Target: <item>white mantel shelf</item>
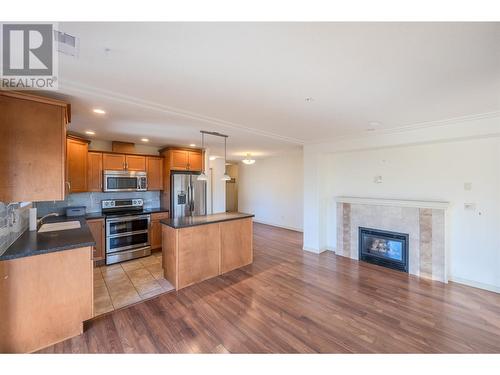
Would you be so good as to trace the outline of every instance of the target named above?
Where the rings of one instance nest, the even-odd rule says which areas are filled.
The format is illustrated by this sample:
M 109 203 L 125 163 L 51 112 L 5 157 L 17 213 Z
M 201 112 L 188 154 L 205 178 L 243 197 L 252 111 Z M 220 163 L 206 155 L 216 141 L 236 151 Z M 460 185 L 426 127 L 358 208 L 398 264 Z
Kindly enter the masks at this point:
M 335 197 L 335 201 L 339 203 L 361 204 L 364 205 L 392 206 L 411 207 L 418 208 L 441 209 L 446 210 L 449 206 L 449 202 L 433 201 L 407 200 L 388 199 L 380 198 L 353 197 L 347 196 L 341 196 L 339 197 Z

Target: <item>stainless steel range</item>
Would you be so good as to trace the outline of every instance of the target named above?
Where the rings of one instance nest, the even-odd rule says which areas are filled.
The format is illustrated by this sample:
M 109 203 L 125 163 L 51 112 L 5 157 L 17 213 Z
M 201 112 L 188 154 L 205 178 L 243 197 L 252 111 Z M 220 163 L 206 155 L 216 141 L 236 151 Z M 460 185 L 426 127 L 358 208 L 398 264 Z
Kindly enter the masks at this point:
M 110 264 L 150 255 L 151 250 L 149 234 L 150 220 L 150 214 L 143 214 L 143 200 L 139 198 L 137 199 L 125 199 L 105 200 L 101 201 L 101 210 L 106 216 L 106 264 Z

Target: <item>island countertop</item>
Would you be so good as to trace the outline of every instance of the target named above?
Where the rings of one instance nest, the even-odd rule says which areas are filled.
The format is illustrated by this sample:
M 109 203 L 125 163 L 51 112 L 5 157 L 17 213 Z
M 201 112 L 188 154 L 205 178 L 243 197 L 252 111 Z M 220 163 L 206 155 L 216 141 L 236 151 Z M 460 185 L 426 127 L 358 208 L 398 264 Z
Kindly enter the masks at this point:
M 254 215 L 245 213 L 235 212 L 228 212 L 226 213 L 220 213 L 207 215 L 197 216 L 192 216 L 177 218 L 169 218 L 161 220 L 161 224 L 163 224 L 175 229 L 179 229 L 183 228 L 216 223 L 247 218 L 254 217 Z

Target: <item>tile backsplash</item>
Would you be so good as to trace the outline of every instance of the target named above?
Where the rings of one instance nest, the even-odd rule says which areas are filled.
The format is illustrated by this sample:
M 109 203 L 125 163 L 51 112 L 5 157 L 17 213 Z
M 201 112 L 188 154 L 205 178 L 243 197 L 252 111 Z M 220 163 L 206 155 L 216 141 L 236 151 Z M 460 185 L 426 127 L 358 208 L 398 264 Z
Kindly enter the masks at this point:
M 107 193 L 96 192 L 72 194 L 68 195 L 64 201 L 36 202 L 33 204 L 37 209 L 38 218 L 49 213 L 56 212 L 60 214 L 65 214 L 66 207 L 75 206 L 86 206 L 86 213 L 101 211 L 101 201 L 107 199 L 116 199 L 139 198 L 143 199 L 145 208 L 160 207 L 160 193 L 157 191 L 150 191 L 146 192 L 129 192 Z
M 28 203 L 6 203 L 0 202 L 0 254 L 2 254 L 24 231 L 28 229 L 29 223 L 29 209 L 32 205 Z

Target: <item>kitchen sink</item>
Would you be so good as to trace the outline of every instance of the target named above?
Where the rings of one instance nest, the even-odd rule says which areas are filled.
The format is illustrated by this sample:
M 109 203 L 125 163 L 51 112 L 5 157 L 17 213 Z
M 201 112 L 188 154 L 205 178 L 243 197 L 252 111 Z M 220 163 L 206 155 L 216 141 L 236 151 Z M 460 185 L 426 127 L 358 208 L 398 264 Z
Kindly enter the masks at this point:
M 60 222 L 43 224 L 39 229 L 38 231 L 39 233 L 44 232 L 60 231 L 62 230 L 77 229 L 81 228 L 81 225 L 79 221 L 67 221 L 65 222 Z

